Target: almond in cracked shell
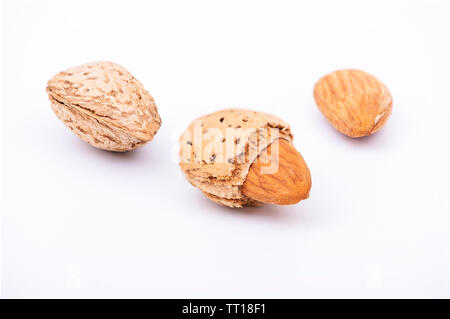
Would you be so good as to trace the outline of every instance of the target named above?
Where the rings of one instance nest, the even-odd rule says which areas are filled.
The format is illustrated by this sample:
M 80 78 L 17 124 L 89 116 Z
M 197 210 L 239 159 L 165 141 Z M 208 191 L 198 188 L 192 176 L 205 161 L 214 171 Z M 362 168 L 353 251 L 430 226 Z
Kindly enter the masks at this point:
M 141 146 L 152 139 L 161 125 L 161 120 L 154 100 L 139 81 L 132 76 L 124 67 L 111 62 L 95 62 L 71 68 L 57 74 L 49 81 L 46 89 L 51 103 L 52 108 L 56 115 L 70 130 L 84 141 L 95 147 L 105 150 L 119 152 L 129 151 Z
M 199 189 L 210 199 L 219 204 L 231 207 L 259 206 L 268 203 L 282 205 L 294 204 L 304 199 L 308 198 L 311 186 L 311 179 L 310 172 L 303 158 L 292 144 L 293 137 L 289 125 L 278 117 L 265 113 L 241 109 L 225 109 L 199 118 L 193 121 L 185 131 L 180 138 L 179 164 L 186 177 L 191 184 Z

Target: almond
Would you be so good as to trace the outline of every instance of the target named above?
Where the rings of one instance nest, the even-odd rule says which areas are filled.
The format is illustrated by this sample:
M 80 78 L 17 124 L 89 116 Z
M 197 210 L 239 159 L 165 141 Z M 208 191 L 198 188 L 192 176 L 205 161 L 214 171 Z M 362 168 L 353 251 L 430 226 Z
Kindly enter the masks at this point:
M 301 155 L 295 148 L 292 143 L 282 139 L 279 139 L 268 146 L 267 150 L 262 152 L 254 163 L 250 167 L 248 174 L 241 188 L 242 193 L 248 197 L 262 202 L 283 205 L 293 204 L 297 203 L 301 200 L 308 198 L 311 185 L 311 178 L 309 169 Z M 268 166 L 275 164 L 278 168 L 275 172 L 271 174 L 264 171 Z M 279 151 L 274 151 L 277 147 Z
M 338 70 L 321 78 L 316 84 L 314 90 L 314 97 L 319 109 L 332 125 L 340 132 L 350 137 L 355 137 L 368 136 L 376 132 L 384 125 L 392 110 L 393 102 L 391 94 L 387 86 L 373 76 L 363 71 L 357 70 Z
M 95 62 L 72 68 L 57 74 L 49 81 L 46 90 L 50 99 L 52 108 L 59 119 L 81 139 L 98 148 L 111 151 L 122 152 L 132 150 L 151 141 L 162 123 L 152 96 L 145 90 L 141 83 L 132 76 L 126 69 L 112 62 Z
M 282 204 L 293 204 L 308 197 L 311 181 L 309 170 L 304 160 L 291 143 L 293 138 L 288 124 L 278 117 L 265 113 L 242 109 L 225 109 L 201 117 L 193 121 L 180 137 L 180 151 L 179 156 L 181 169 L 190 183 L 201 190 L 208 198 L 222 205 L 233 207 L 260 206 L 265 203 Z

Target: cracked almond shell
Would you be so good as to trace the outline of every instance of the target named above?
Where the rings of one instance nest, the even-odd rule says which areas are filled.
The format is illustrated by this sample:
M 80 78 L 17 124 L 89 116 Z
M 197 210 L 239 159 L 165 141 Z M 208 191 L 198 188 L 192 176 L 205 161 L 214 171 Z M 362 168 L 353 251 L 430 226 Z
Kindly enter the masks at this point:
M 57 74 L 49 81 L 46 90 L 50 99 L 52 108 L 59 119 L 81 139 L 95 147 L 110 151 L 122 152 L 132 150 L 151 140 L 162 123 L 152 96 L 144 89 L 143 85 L 124 68 L 112 62 L 95 62 L 72 68 Z
M 393 100 L 390 92 L 386 85 L 373 76 L 363 71 L 357 70 L 339 70 L 322 77 L 316 84 L 314 90 L 314 97 L 319 109 L 331 124 L 340 132 L 350 137 L 357 137 L 368 136 L 376 132 L 384 125 L 392 110 Z
M 253 190 L 259 187 L 257 180 L 252 179 L 252 185 L 243 188 L 243 184 L 247 179 L 251 165 L 258 159 L 264 150 L 278 140 L 282 140 L 291 146 L 293 138 L 289 125 L 278 117 L 265 113 L 242 109 L 227 109 L 203 116 L 193 121 L 180 137 L 179 164 L 185 176 L 191 184 L 201 190 L 208 198 L 217 203 L 225 206 L 234 207 L 259 206 L 271 201 L 265 201 L 266 196 L 246 196 L 250 194 L 257 194 Z M 310 179 L 309 170 L 300 155 L 298 156 L 301 160 L 302 179 L 297 181 L 305 190 L 301 195 L 303 199 L 309 197 Z M 269 175 L 263 182 L 272 181 L 281 176 L 274 174 L 272 179 Z M 296 168 L 289 167 L 283 171 L 292 173 Z M 271 195 L 262 190 L 262 195 Z M 274 185 L 264 185 L 269 189 Z M 288 176 L 292 181 L 295 177 Z M 288 161 L 297 164 L 298 161 Z M 296 179 L 299 176 L 294 174 Z M 280 188 L 284 186 L 279 184 Z

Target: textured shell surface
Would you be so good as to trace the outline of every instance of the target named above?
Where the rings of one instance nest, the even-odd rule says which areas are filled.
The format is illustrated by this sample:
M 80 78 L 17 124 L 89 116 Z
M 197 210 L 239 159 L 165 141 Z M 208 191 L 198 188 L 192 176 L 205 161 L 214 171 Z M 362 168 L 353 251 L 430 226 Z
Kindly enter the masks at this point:
M 314 97 L 321 112 L 336 129 L 347 136 L 354 137 L 368 136 L 376 132 L 384 125 L 392 110 L 393 100 L 390 92 L 386 85 L 373 76 L 363 71 L 357 70 L 339 70 L 322 77 L 316 84 L 314 90 Z
M 151 140 L 161 125 L 161 120 L 158 113 L 156 105 L 152 97 L 144 88 L 140 82 L 121 66 L 111 62 L 94 62 L 66 70 L 57 74 L 48 82 L 47 89 L 52 108 L 57 116 L 80 138 L 94 146 L 102 149 L 114 151 L 126 151 L 131 150 Z
M 243 195 L 240 189 L 248 173 L 249 167 L 259 154 L 261 150 L 265 148 L 277 138 L 285 139 L 291 141 L 293 137 L 290 131 L 290 126 L 278 117 L 265 113 L 242 109 L 227 109 L 203 116 L 193 121 L 180 137 L 180 151 L 179 156 L 180 166 L 190 183 L 201 190 L 208 198 L 222 205 L 233 207 L 255 206 L 263 204 Z

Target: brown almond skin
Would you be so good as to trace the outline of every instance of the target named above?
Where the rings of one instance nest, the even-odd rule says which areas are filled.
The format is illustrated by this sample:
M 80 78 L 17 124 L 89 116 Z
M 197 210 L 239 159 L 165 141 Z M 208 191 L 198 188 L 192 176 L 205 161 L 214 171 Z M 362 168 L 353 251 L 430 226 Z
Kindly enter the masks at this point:
M 247 176 L 241 188 L 242 193 L 248 197 L 264 203 L 269 203 L 281 205 L 286 205 L 295 204 L 304 199 L 308 198 L 311 186 L 311 178 L 309 168 L 300 154 L 289 141 L 283 139 L 279 139 L 267 147 L 267 152 L 263 151 L 258 157 L 256 161 L 251 165 Z M 278 170 L 271 174 L 264 174 L 264 169 L 268 167 L 270 163 L 274 163 L 278 164 Z M 278 147 L 278 152 L 274 151 L 274 147 Z
M 322 77 L 316 84 L 314 90 L 314 97 L 318 107 L 322 113 L 333 126 L 340 132 L 350 137 L 359 137 L 371 135 L 379 130 L 385 123 L 392 111 L 393 102 L 391 94 L 387 86 L 373 76 L 363 71 L 357 70 L 339 70 Z

